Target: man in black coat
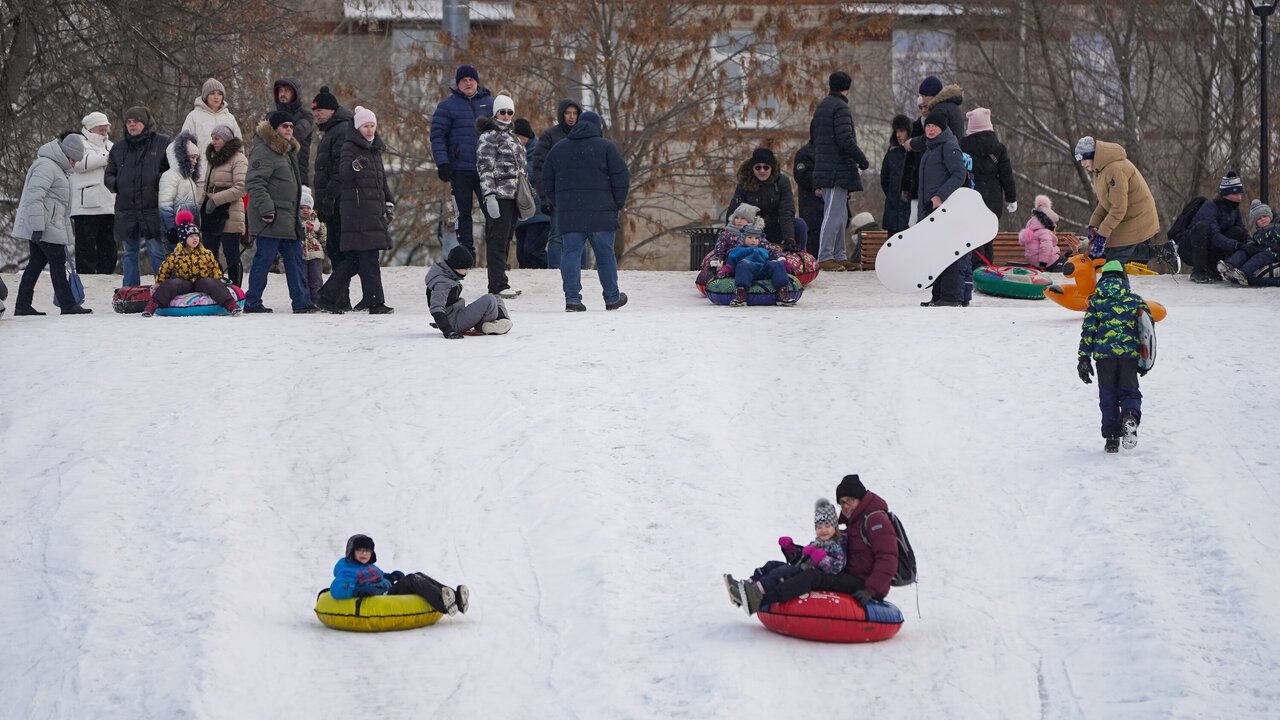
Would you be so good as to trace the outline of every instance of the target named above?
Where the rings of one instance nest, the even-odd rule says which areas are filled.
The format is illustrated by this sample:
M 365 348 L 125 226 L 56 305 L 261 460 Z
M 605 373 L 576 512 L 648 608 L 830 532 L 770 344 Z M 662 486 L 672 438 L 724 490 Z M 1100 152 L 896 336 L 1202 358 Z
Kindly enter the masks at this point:
M 582 112 L 581 106 L 572 99 L 563 99 L 556 106 L 557 123 L 544 131 L 537 141 L 529 168 L 530 175 L 540 198 L 544 198 L 544 204 L 549 205 L 550 201 L 542 185 L 542 169 L 548 155 L 553 147 L 568 136 Z M 552 211 L 546 253 L 546 266 L 551 269 L 559 269 L 563 254 L 563 241 L 554 212 Z M 584 253 L 584 268 L 586 258 Z
M 862 188 L 859 172 L 869 167 L 869 162 L 858 145 L 848 95 L 853 80 L 846 72 L 834 72 L 829 77 L 829 94 L 818 105 L 810 125 L 810 135 L 814 145 L 816 161 L 813 176 L 814 187 L 822 190 L 825 210 L 820 234 L 819 267 L 823 270 L 839 271 L 857 269 L 857 265 L 847 259 L 846 250 L 848 197 L 850 192 L 860 192 Z
M 812 180 L 814 165 L 816 161 L 812 139 L 808 143 L 798 150 L 793 161 L 793 174 L 797 183 L 799 216 L 806 223 L 807 237 L 803 242 L 805 251 L 816 257 L 819 251 L 819 240 L 824 209 L 824 205 L 821 194 L 814 186 Z M 846 224 L 848 219 L 846 206 Z
M 155 122 L 148 108 L 136 105 L 125 112 L 126 137 L 112 146 L 104 176 L 104 183 L 107 189 L 116 195 L 114 229 L 116 240 L 123 245 L 123 287 L 140 285 L 140 267 L 139 254 L 141 243 L 145 240 L 154 275 L 168 251 L 158 198 L 160 177 L 169 167 L 166 150 L 171 141 L 169 136 L 156 132 Z
M 796 249 L 796 236 L 807 232 L 803 220 L 797 222 L 795 215 L 795 204 L 790 179 L 779 170 L 776 157 L 771 149 L 762 147 L 754 150 L 751 157 L 739 167 L 736 178 L 737 184 L 734 194 L 729 203 L 725 218 L 727 223 L 734 210 L 743 203 L 759 208 L 759 216 L 765 219 L 764 235 L 769 242 L 780 245 L 789 251 Z
M 353 112 L 341 105 L 326 85 L 313 99 L 312 110 L 318 126 L 323 134 L 318 146 L 315 163 L 314 192 L 315 210 L 320 220 L 325 223 L 327 234 L 326 252 L 334 268 L 342 264 L 345 256 L 341 248 L 341 228 L 339 166 L 343 139 L 347 128 L 353 119 Z M 351 309 L 349 286 L 336 301 L 338 308 L 344 310 Z
M 909 153 L 905 146 L 910 141 L 911 121 L 906 115 L 896 115 L 891 122 L 891 132 L 888 149 L 881 163 L 881 188 L 885 196 L 883 217 L 881 223 L 882 228 L 891 236 L 908 229 L 911 213 L 910 201 L 902 190 L 903 182 L 903 175 Z

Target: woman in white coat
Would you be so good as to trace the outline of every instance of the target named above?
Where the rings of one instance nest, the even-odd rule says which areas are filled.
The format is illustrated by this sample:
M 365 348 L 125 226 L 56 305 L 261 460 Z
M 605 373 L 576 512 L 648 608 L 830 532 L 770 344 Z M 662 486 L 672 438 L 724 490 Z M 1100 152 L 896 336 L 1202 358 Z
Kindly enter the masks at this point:
M 13 238 L 29 241 L 30 259 L 22 275 L 16 299 L 15 316 L 45 315 L 33 308 L 34 287 L 47 264 L 49 268 L 54 290 L 63 315 L 92 312 L 75 303 L 66 273 L 67 252 L 73 241 L 70 219 L 70 185 L 68 176 L 74 166 L 83 159 L 85 150 L 84 137 L 78 133 L 69 133 L 60 141 L 55 139 L 42 146 L 27 173 L 12 230 Z
M 195 99 L 193 108 L 186 117 L 181 129 L 195 136 L 198 149 L 203 154 L 211 142 L 211 134 L 214 127 L 225 124 L 231 128 L 236 138 L 242 137 L 238 123 L 226 104 L 224 85 L 215 79 L 209 78 L 203 84 L 200 97 Z
M 158 206 L 171 247 L 177 244 L 175 217 L 180 210 L 187 209 L 198 218 L 200 204 L 203 200 L 204 164 L 194 135 L 184 129 L 165 150 L 169 166 L 159 179 Z
M 71 213 L 75 242 L 76 270 L 82 274 L 114 274 L 117 261 L 117 247 L 113 231 L 115 195 L 105 187 L 104 174 L 112 144 L 109 139 L 110 125 L 107 116 L 100 112 L 93 112 L 83 118 L 81 134 L 84 139 L 84 158 L 73 167 L 69 180 L 71 191 Z

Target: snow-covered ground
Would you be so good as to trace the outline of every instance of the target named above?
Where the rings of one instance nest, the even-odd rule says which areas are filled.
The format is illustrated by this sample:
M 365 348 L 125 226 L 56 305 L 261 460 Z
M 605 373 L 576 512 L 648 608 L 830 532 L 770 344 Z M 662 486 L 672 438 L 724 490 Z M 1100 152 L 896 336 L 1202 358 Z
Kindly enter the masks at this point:
M 870 272 L 822 276 L 795 308 L 717 308 L 695 294 L 691 273 L 623 272 L 629 306 L 606 314 L 593 273 L 583 279 L 590 313 L 565 314 L 555 272 L 517 271 L 511 335 L 446 341 L 428 327 L 420 267 L 385 270 L 392 317 L 289 315 L 283 276 L 273 276 L 267 298 L 275 316 L 144 319 L 110 312 L 112 278 L 86 277 L 93 316 L 0 319 L 0 718 L 809 718 L 1273 718 L 1280 703 L 1280 458 L 1275 429 L 1280 418 L 1280 292 L 1135 277 L 1137 291 L 1168 306 L 1157 368 L 1143 380 L 1145 418 L 1137 450 L 1108 457 L 1099 438 L 1096 390 L 1074 376 L 1080 315 L 1047 303 L 981 297 L 970 310 L 917 307 L 920 297 L 886 294 Z M 743 573 L 776 554 L 777 535 L 809 536 L 813 502 L 855 471 L 903 517 L 920 559 L 920 586 L 891 593 L 908 621 L 891 642 L 850 646 L 806 642 L 772 634 L 727 603 L 719 573 Z M 350 533 L 372 534 L 383 569 L 420 570 L 473 588 L 472 612 L 421 630 L 373 636 L 332 631 L 318 624 L 311 607 Z M 35 304 L 53 311 L 46 277 Z M 484 289 L 478 270 L 468 296 Z

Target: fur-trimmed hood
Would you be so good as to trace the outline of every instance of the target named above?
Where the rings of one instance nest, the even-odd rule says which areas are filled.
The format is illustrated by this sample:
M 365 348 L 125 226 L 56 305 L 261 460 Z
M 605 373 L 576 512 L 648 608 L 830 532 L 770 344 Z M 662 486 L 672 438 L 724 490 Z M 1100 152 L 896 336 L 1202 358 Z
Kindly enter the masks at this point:
M 232 140 L 225 142 L 221 150 L 216 150 L 211 143 L 206 149 L 206 158 L 208 159 L 210 168 L 217 168 L 231 161 L 237 153 L 243 152 L 243 142 L 238 138 L 233 138 Z
M 942 91 L 930 102 L 929 109 L 931 110 L 939 104 L 947 101 L 951 101 L 958 105 L 963 104 L 963 90 L 961 86 L 957 84 L 952 84 L 944 87 Z
M 489 131 L 514 132 L 514 122 L 510 123 L 504 128 L 495 120 L 491 117 L 487 116 L 481 116 L 476 118 L 475 123 L 477 135 L 479 135 Z
M 264 119 L 256 127 L 255 132 L 260 139 L 264 141 L 271 150 L 277 154 L 283 155 L 293 152 L 298 152 L 301 146 L 296 139 L 285 139 Z
M 762 183 L 756 177 L 753 170 L 753 163 L 750 158 L 741 164 L 737 170 L 736 179 L 738 185 L 752 192 L 758 191 Z M 769 177 L 764 183 L 771 184 L 776 184 L 781 174 L 778 168 L 774 167 Z
M 198 148 L 198 140 L 194 134 L 189 131 L 184 130 L 173 140 L 166 149 L 166 153 L 170 167 L 176 169 L 180 176 L 186 179 L 196 179 L 201 177 L 201 165 L 198 159 L 193 163 L 189 157 L 186 148 L 188 142 Z

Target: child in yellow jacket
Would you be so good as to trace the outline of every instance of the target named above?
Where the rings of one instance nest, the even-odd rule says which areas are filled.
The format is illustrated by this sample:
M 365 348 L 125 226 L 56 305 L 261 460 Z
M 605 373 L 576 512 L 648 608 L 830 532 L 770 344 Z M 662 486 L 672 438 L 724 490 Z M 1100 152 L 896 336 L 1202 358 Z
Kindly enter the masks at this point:
M 234 316 L 240 314 L 241 310 L 222 278 L 222 272 L 215 256 L 202 245 L 199 228 L 195 225 L 193 213 L 182 209 L 176 216 L 176 228 L 180 241 L 178 247 L 165 259 L 156 275 L 156 283 L 152 289 L 151 298 L 142 313 L 143 317 L 151 317 L 159 307 L 167 307 L 177 295 L 194 292 L 205 293 Z

